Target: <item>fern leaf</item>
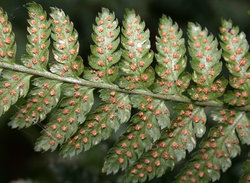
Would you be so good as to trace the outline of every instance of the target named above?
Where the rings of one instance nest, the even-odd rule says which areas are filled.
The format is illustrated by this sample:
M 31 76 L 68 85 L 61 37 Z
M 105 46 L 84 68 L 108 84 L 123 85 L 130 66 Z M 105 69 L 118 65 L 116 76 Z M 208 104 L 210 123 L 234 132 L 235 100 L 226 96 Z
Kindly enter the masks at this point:
M 112 173 L 116 173 L 119 169 L 123 170 L 132 165 L 142 154 L 144 152 L 148 150 L 152 147 L 153 142 L 160 138 L 160 130 L 170 125 L 170 121 L 168 116 L 169 112 L 164 102 L 156 99 L 152 99 L 151 97 L 137 96 L 132 96 L 131 100 L 133 107 L 139 108 L 139 112 L 134 115 L 133 116 L 130 121 L 132 124 L 128 128 L 125 134 L 120 138 L 118 142 L 109 152 L 107 156 L 104 164 L 103 171 L 108 174 Z M 119 163 L 116 162 L 119 161 Z
M 167 95 L 175 95 L 182 96 L 182 92 L 183 92 L 188 88 L 191 77 L 189 73 L 183 71 L 186 69 L 187 59 L 185 55 L 186 50 L 185 46 L 185 42 L 182 36 L 182 31 L 178 27 L 177 23 L 173 23 L 172 19 L 167 17 L 164 14 L 160 20 L 159 33 L 159 37 L 155 38 L 158 39 L 156 43 L 158 54 L 155 55 L 157 63 L 155 70 L 158 76 L 160 77 L 153 86 L 153 92 L 157 93 L 161 93 Z
M 29 42 L 26 47 L 27 54 L 23 55 L 21 59 L 21 60 L 26 67 L 31 68 L 38 70 L 46 70 L 46 67 L 48 62 L 49 54 L 49 50 L 48 48 L 50 44 L 50 40 L 49 39 L 51 31 L 50 27 L 51 23 L 51 21 L 47 19 L 47 15 L 46 13 L 41 6 L 41 5 L 34 3 L 28 3 L 28 10 L 30 19 L 28 21 L 30 27 L 28 27 L 28 33 L 29 31 L 28 40 Z
M 45 119 L 46 115 L 57 103 L 59 99 L 60 95 L 60 85 L 63 83 L 56 81 L 52 81 L 47 79 L 43 79 L 42 78 L 40 82 L 39 79 L 35 79 L 32 83 L 36 88 L 30 92 L 28 96 L 27 102 L 22 106 L 9 124 L 13 128 L 20 128 L 27 127 L 44 119 Z M 41 45 L 33 44 L 27 44 L 27 55 L 24 55 L 22 60 L 26 67 L 32 67 L 31 61 L 32 63 L 32 58 L 40 60 L 44 52 L 48 52 L 48 46 L 49 42 L 47 41 L 43 48 L 39 47 Z M 38 18 L 40 21 L 41 16 L 43 20 L 46 21 L 46 15 L 41 6 L 35 3 L 29 3 L 28 10 L 29 16 L 33 19 L 29 22 L 34 22 Z M 43 36 L 38 38 L 37 32 L 41 32 L 44 35 L 46 31 L 45 28 L 49 29 L 49 27 L 43 26 L 37 26 L 37 24 L 34 24 L 36 26 L 33 28 L 28 28 L 31 35 L 27 37 L 29 39 L 36 38 L 41 42 L 47 39 L 50 35 Z M 39 64 L 34 67 L 40 69 L 43 67 Z M 27 61 L 23 61 L 26 57 Z M 45 63 L 46 63 L 46 58 L 44 59 Z
M 91 81 L 98 82 L 105 82 L 111 84 L 114 82 L 117 77 L 118 73 L 118 67 L 113 65 L 120 61 L 121 54 L 121 50 L 117 50 L 120 43 L 119 32 L 120 34 L 120 29 L 118 25 L 118 21 L 115 17 L 114 13 L 112 13 L 107 9 L 103 8 L 101 14 L 100 12 L 96 18 L 96 25 L 93 26 L 94 33 L 92 35 L 92 39 L 95 44 L 91 46 L 91 54 L 88 59 L 90 65 L 93 69 L 86 68 L 84 72 L 84 78 Z
M 121 31 L 114 13 L 105 8 L 99 13 L 93 26 L 91 53 L 88 59 L 89 67 L 84 67 L 82 59 L 79 55 L 78 34 L 68 16 L 61 10 L 57 8 L 51 8 L 50 19 L 40 4 L 28 3 L 28 42 L 26 46 L 26 52 L 21 58 L 21 65 L 16 63 L 16 50 L 15 37 L 6 13 L 0 8 L 0 106 L 0 117 L 21 98 L 26 97 L 9 123 L 13 128 L 29 127 L 42 121 L 46 118 L 48 122 L 43 129 L 35 145 L 35 151 L 57 150 L 60 145 L 62 157 L 72 157 L 90 148 L 111 136 L 113 132 L 117 131 L 122 123 L 129 122 L 127 129 L 119 138 L 117 143 L 109 151 L 104 163 L 103 171 L 108 174 L 127 169 L 125 182 L 144 182 L 163 175 L 169 169 L 173 169 L 178 162 L 185 158 L 187 152 L 191 152 L 196 147 L 196 139 L 202 136 L 205 132 L 206 114 L 205 106 L 210 106 L 226 108 L 228 103 L 232 109 L 212 110 L 212 118 L 220 124 L 212 127 L 205 138 L 200 142 L 200 151 L 193 153 L 191 161 L 187 163 L 181 173 L 177 177 L 177 182 L 206 182 L 218 180 L 220 176 L 220 171 L 226 171 L 231 165 L 231 159 L 237 156 L 240 152 L 239 142 L 250 145 L 250 122 L 245 113 L 250 110 L 250 63 L 249 46 L 244 33 L 239 31 L 238 27 L 233 26 L 231 21 L 222 20 L 221 37 L 222 52 L 218 47 L 218 40 L 199 24 L 189 23 L 188 27 L 190 62 L 193 76 L 186 69 L 187 61 L 185 43 L 178 25 L 165 15 L 160 19 L 159 34 L 156 38 L 156 67 L 152 68 L 154 55 L 151 50 L 150 35 L 149 30 L 145 28 L 145 22 L 132 10 L 127 10 Z M 222 71 L 221 52 L 229 72 L 229 83 L 233 90 L 228 88 L 224 95 L 228 80 L 220 76 Z M 101 100 L 100 104 L 94 105 L 94 89 Z M 170 119 L 169 105 L 175 105 L 173 119 Z M 50 60 L 49 50 L 51 46 L 54 59 Z M 165 100 L 175 101 L 180 103 L 170 103 Z M 131 109 L 135 110 L 131 118 Z M 243 179 L 250 177 L 246 174 Z M 191 78 L 193 83 L 189 86 Z M 32 87 L 29 87 L 31 79 Z
M 208 33 L 207 29 L 202 29 L 200 25 L 192 23 L 188 23 L 189 47 L 189 52 L 192 59 L 190 63 L 194 71 L 192 78 L 197 85 L 191 87 L 188 91 L 190 95 L 193 100 L 204 101 L 214 100 L 223 95 L 224 92 L 227 85 L 227 81 L 224 77 L 215 81 L 215 78 L 221 73 L 222 67 L 222 63 L 219 61 L 221 57 L 221 52 L 218 48 L 218 41 L 214 37 L 214 36 Z
M 249 120 L 244 112 L 240 112 L 229 110 L 225 110 L 221 110 L 213 111 L 212 116 L 214 120 L 222 124 L 212 127 L 208 133 L 208 137 L 201 142 L 199 151 L 193 154 L 191 161 L 186 164 L 181 172 L 178 176 L 176 182 L 204 182 L 215 181 L 220 178 L 220 169 L 224 172 L 231 166 L 231 159 L 237 156 L 240 153 L 239 138 L 242 144 L 250 144 L 249 140 L 250 130 Z
M 173 169 L 176 163 L 182 159 L 186 157 L 186 151 L 191 152 L 195 148 L 196 144 L 196 136 L 201 137 L 205 133 L 205 129 L 206 115 L 203 108 L 191 105 L 185 104 L 180 104 L 175 107 L 175 112 L 177 115 L 175 119 L 171 124 L 171 127 L 166 129 L 162 133 L 161 138 L 156 142 L 151 150 L 143 154 L 141 158 L 131 167 L 128 169 L 126 177 L 126 182 L 143 182 L 148 181 L 156 177 L 160 177 L 164 174 L 167 169 Z
M 149 30 L 145 30 L 145 24 L 138 15 L 137 16 L 133 10 L 126 9 L 126 14 L 124 18 L 122 32 L 122 36 L 121 41 L 123 46 L 122 55 L 122 60 L 120 64 L 120 69 L 124 72 L 119 81 L 119 86 L 123 88 L 130 89 L 145 89 L 149 87 L 154 81 L 154 70 L 150 67 L 149 67 L 153 60 L 153 51 L 150 51 L 150 42 L 149 37 L 150 35 Z
M 78 34 L 76 30 L 74 29 L 73 24 L 70 20 L 68 16 L 66 16 L 64 12 L 62 10 L 55 8 L 51 8 L 51 12 L 50 16 L 52 17 L 52 30 L 53 32 L 51 36 L 54 41 L 53 46 L 54 46 L 53 53 L 56 63 L 52 64 L 50 69 L 52 73 L 54 73 L 63 76 L 76 77 L 80 75 L 83 71 L 83 63 L 82 58 L 78 55 L 79 49 Z
M 240 28 L 233 26 L 232 21 L 222 20 L 222 26 L 220 29 L 221 46 L 223 49 L 223 58 L 227 63 L 227 67 L 231 75 L 229 79 L 230 85 L 236 90 L 228 92 L 224 97 L 226 102 L 231 105 L 240 106 L 244 106 L 250 104 L 250 60 L 249 45 L 246 38 L 245 34 L 238 29 Z

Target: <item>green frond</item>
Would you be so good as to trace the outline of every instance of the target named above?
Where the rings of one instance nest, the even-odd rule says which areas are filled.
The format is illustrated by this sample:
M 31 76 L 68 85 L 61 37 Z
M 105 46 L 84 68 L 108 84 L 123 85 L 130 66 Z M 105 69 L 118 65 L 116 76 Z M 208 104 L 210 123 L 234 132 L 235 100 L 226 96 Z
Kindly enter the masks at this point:
M 80 75 L 83 71 L 83 62 L 82 58 L 78 55 L 79 49 L 78 34 L 68 16 L 61 10 L 57 8 L 51 8 L 51 12 L 50 15 L 52 19 L 52 34 L 51 36 L 54 41 L 53 44 L 53 53 L 56 63 L 52 64 L 50 69 L 51 71 L 52 72 L 61 76 L 76 77 Z
M 11 105 L 15 104 L 20 97 L 25 97 L 29 90 L 30 81 L 31 75 L 30 75 L 23 73 L 16 72 L 4 70 L 1 74 L 0 87 L 1 85 L 0 92 L 0 106 L 2 106 L 0 109 L 0 115 L 4 114 L 11 106 Z
M 177 24 L 172 21 L 172 19 L 164 15 L 160 20 L 158 32 L 159 32 L 159 37 L 156 37 L 157 43 L 156 41 L 156 46 L 158 53 L 155 55 L 157 63 L 155 70 L 160 79 L 157 80 L 153 87 L 153 91 L 156 93 L 161 93 L 167 95 L 177 95 L 182 96 L 182 93 L 188 88 L 191 77 L 189 73 L 183 71 L 186 69 L 187 59 L 185 55 L 186 50 L 185 46 L 185 42 L 182 36 L 182 32 L 179 28 Z
M 118 68 L 115 64 L 120 60 L 121 54 L 121 50 L 117 49 L 120 43 L 119 32 L 120 34 L 120 29 L 118 25 L 118 21 L 115 17 L 115 14 L 110 12 L 107 8 L 103 8 L 101 14 L 100 12 L 96 18 L 96 25 L 93 26 L 94 33 L 92 35 L 92 39 L 95 45 L 91 45 L 91 54 L 88 58 L 89 64 L 93 69 L 86 68 L 84 72 L 84 77 L 88 80 L 96 82 L 106 82 L 112 84 L 118 76 Z
M 200 182 L 204 183 L 218 180 L 220 177 L 220 173 L 221 169 L 224 173 L 231 165 L 231 158 L 235 157 L 240 154 L 240 150 L 239 139 L 242 144 L 249 144 L 249 137 L 250 133 L 249 124 L 249 120 L 244 112 L 239 112 L 231 110 L 223 110 L 212 111 L 212 118 L 220 124 L 211 128 L 206 139 L 203 139 L 200 145 L 200 150 L 194 153 L 190 162 L 186 163 L 180 174 L 177 177 L 176 182 Z
M 102 104 L 98 105 L 94 113 L 90 113 L 87 117 L 86 121 L 80 126 L 78 131 L 62 148 L 61 155 L 65 157 L 67 156 L 71 157 L 79 153 L 83 150 L 85 151 L 104 140 L 110 137 L 112 133 L 118 129 L 122 123 L 126 122 L 130 117 L 130 101 L 128 95 L 110 90 L 103 90 L 100 91 L 100 96 L 103 102 Z M 92 38 L 95 45 L 91 45 L 91 56 L 89 56 L 89 63 L 92 69 L 88 68 L 84 70 L 84 78 L 91 81 L 108 83 L 113 84 L 118 75 L 118 67 L 114 66 L 120 59 L 121 55 L 121 51 L 116 49 L 121 41 L 118 37 L 119 33 L 118 21 L 115 19 L 115 15 L 107 9 L 103 8 L 101 13 L 99 13 L 96 19 L 96 25 L 93 26 L 94 33 L 92 34 Z
M 13 128 L 23 128 L 36 124 L 43 128 L 35 146 L 36 151 L 51 151 L 60 150 L 60 155 L 64 157 L 72 157 L 89 149 L 112 136 L 120 127 L 124 123 L 128 123 L 127 128 L 107 154 L 102 171 L 108 174 L 126 170 L 125 182 L 144 182 L 163 175 L 166 171 L 171 169 L 196 147 L 197 139 L 203 136 L 206 130 L 207 113 L 211 111 L 213 120 L 218 123 L 211 127 L 205 138 L 201 140 L 198 151 L 191 154 L 191 160 L 185 164 L 183 169 L 176 178 L 176 182 L 197 182 L 205 183 L 218 180 L 220 176 L 220 171 L 226 171 L 231 165 L 231 159 L 240 154 L 241 149 L 240 144 L 250 145 L 250 121 L 246 114 L 250 109 L 250 62 L 249 46 L 245 34 L 229 20 L 223 20 L 220 31 L 221 49 L 216 38 L 206 29 L 195 23 L 188 23 L 188 48 L 191 68 L 187 68 L 188 62 L 185 43 L 182 31 L 172 19 L 164 14 L 160 20 L 156 44 L 155 64 L 153 62 L 154 54 L 151 49 L 150 34 L 144 21 L 132 9 L 127 9 L 120 32 L 119 23 L 114 13 L 104 7 L 96 18 L 93 26 L 92 43 L 88 60 L 88 67 L 84 67 L 79 51 L 78 33 L 70 19 L 61 9 L 51 8 L 50 18 L 40 5 L 34 2 L 27 4 L 28 16 L 28 42 L 26 46 L 26 52 L 21 58 L 21 62 L 15 59 L 16 47 L 14 34 L 6 13 L 0 8 L 0 117 L 14 105 L 18 110 L 11 118 L 9 125 Z M 221 77 L 224 73 L 220 56 L 224 58 L 229 74 L 228 78 Z M 241 181 L 249 180 L 249 168 L 245 168 L 245 172 Z M 50 56 L 49 49 L 53 49 Z M 15 103 L 21 98 L 20 103 Z M 48 122 L 43 124 L 43 120 Z
M 46 13 L 40 5 L 33 2 L 34 3 L 28 3 L 28 10 L 29 18 L 28 22 L 30 26 L 28 28 L 29 35 L 28 36 L 28 42 L 29 42 L 26 47 L 26 54 L 22 56 L 21 60 L 26 67 L 35 69 L 40 70 L 46 70 L 47 65 L 49 57 L 50 36 L 51 32 L 50 25 L 51 25 L 51 21 L 47 19 L 47 15 Z
M 189 23 L 188 26 L 189 48 L 189 52 L 192 59 L 190 62 L 191 66 L 194 71 L 192 77 L 192 78 L 196 85 L 191 87 L 188 91 L 189 94 L 193 100 L 204 101 L 208 101 L 215 100 L 219 97 L 223 95 L 228 82 L 225 78 L 221 78 L 215 81 L 216 77 L 221 73 L 222 67 L 222 62 L 220 62 L 221 54 L 221 50 L 218 49 L 218 42 L 216 38 L 211 34 L 209 34 L 207 29 L 202 29 L 199 24 Z
M 227 64 L 226 65 L 231 75 L 229 79 L 229 84 L 236 90 L 228 92 L 225 96 L 225 102 L 231 105 L 240 106 L 250 105 L 250 61 L 249 45 L 244 32 L 240 32 L 239 28 L 237 26 L 233 26 L 232 20 L 222 20 L 222 25 L 220 29 L 221 46 L 223 50 L 223 57 Z
M 173 169 L 176 163 L 186 157 L 186 151 L 191 152 L 195 148 L 196 144 L 196 137 L 201 137 L 205 132 L 206 115 L 204 109 L 200 107 L 195 106 L 186 104 L 180 104 L 175 108 L 175 112 L 177 115 L 171 124 L 171 127 L 163 130 L 161 134 L 161 138 L 156 142 L 154 143 L 153 148 L 149 151 L 143 154 L 141 158 L 128 169 L 126 177 L 126 182 L 143 182 L 148 181 L 156 177 L 160 177 L 165 173 L 167 169 Z
M 119 81 L 119 85 L 123 88 L 130 89 L 145 89 L 149 87 L 154 81 L 154 71 L 150 64 L 152 63 L 154 54 L 150 50 L 149 29 L 145 30 L 145 24 L 138 15 L 136 15 L 134 10 L 127 9 L 124 18 L 122 30 L 122 35 L 121 42 L 123 47 L 122 52 L 122 60 L 120 63 L 120 67 L 123 72 L 121 77 Z

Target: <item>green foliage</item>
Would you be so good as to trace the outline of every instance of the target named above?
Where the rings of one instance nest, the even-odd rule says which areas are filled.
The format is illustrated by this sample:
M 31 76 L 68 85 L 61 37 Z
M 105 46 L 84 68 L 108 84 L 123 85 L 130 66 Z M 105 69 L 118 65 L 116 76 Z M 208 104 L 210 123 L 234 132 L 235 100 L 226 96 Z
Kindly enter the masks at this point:
M 226 65 L 231 75 L 229 79 L 229 83 L 235 90 L 228 92 L 225 96 L 225 102 L 231 105 L 241 106 L 250 105 L 250 99 L 249 95 L 250 87 L 250 60 L 249 45 L 246 38 L 245 33 L 241 32 L 238 27 L 234 26 L 231 21 L 222 20 L 222 26 L 219 31 L 221 32 L 220 37 L 222 41 L 221 46 L 223 50 L 223 57 L 227 64 Z
M 159 31 L 159 37 L 155 38 L 157 39 L 156 45 L 158 53 L 155 55 L 157 63 L 155 70 L 160 79 L 157 80 L 153 87 L 153 91 L 156 93 L 160 93 L 170 95 L 177 95 L 183 97 L 182 94 L 189 85 L 191 77 L 189 73 L 183 71 L 186 69 L 187 59 L 185 55 L 186 50 L 185 46 L 185 42 L 182 36 L 182 31 L 178 29 L 178 25 L 169 18 L 164 15 L 160 20 Z
M 9 71 L 4 70 L 3 72 L 2 70 L 1 77 L 0 86 L 4 86 L 4 87 L 0 89 L 0 93 L 1 97 L 0 105 L 2 106 L 0 110 L 0 115 L 1 115 L 9 109 L 11 105 L 15 104 L 17 101 L 19 97 L 25 97 L 29 90 L 29 83 L 31 76 L 24 73 Z
M 71 157 L 88 150 L 102 141 L 107 139 L 120 128 L 121 124 L 127 123 L 126 129 L 108 153 L 102 171 L 108 174 L 126 170 L 125 182 L 144 182 L 163 175 L 167 170 L 171 170 L 195 148 L 197 143 L 197 138 L 201 138 L 205 133 L 208 112 L 217 124 L 212 126 L 199 145 L 199 150 L 192 154 L 191 160 L 186 163 L 176 178 L 176 182 L 206 182 L 218 180 L 220 176 L 220 171 L 226 171 L 231 165 L 231 159 L 240 154 L 240 143 L 250 145 L 250 122 L 246 113 L 250 111 L 250 62 L 249 45 L 244 33 L 240 31 L 238 27 L 233 26 L 231 21 L 223 20 L 220 30 L 220 45 L 214 36 L 198 24 L 188 23 L 188 49 L 186 49 L 182 31 L 172 19 L 164 15 L 160 20 L 158 32 L 156 39 L 156 54 L 151 50 L 150 33 L 145 24 L 134 10 L 127 10 L 122 25 L 121 31 L 114 13 L 104 8 L 97 16 L 92 35 L 93 43 L 90 47 L 91 53 L 85 68 L 79 52 L 78 34 L 68 16 L 61 10 L 57 8 L 52 8 L 48 18 L 46 11 L 38 4 L 30 2 L 27 6 L 29 16 L 28 23 L 28 41 L 25 54 L 21 58 L 21 66 L 15 56 L 16 52 L 15 37 L 6 13 L 0 8 L 0 106 L 0 116 L 7 112 L 9 108 L 22 98 L 16 107 L 18 111 L 11 118 L 9 125 L 13 128 L 24 128 L 35 124 L 44 127 L 35 145 L 35 151 L 52 151 L 59 150 L 62 157 Z M 223 59 L 229 72 L 228 78 L 222 76 Z M 250 178 L 246 167 L 242 180 Z M 189 63 L 186 50 L 188 50 L 191 59 Z M 42 125 L 44 119 L 49 122 Z
M 108 9 L 103 8 L 101 13 L 99 13 L 96 19 L 96 25 L 93 26 L 93 30 L 92 39 L 95 44 L 91 46 L 91 54 L 88 59 L 90 65 L 92 69 L 87 68 L 84 72 L 84 78 L 91 81 L 100 82 L 106 82 L 112 84 L 117 77 L 118 73 L 118 66 L 112 66 L 119 61 L 121 57 L 121 51 L 116 49 L 120 43 L 119 32 L 120 34 L 120 29 L 118 25 L 118 21 L 115 17 L 114 13 L 110 13 Z
M 196 141 L 195 137 L 201 137 L 205 133 L 205 129 L 206 115 L 203 108 L 191 105 L 185 104 L 180 104 L 175 108 L 176 118 L 171 122 L 171 127 L 163 130 L 161 134 L 161 138 L 155 143 L 153 148 L 149 151 L 143 154 L 143 156 L 128 170 L 128 174 L 126 177 L 126 182 L 143 182 L 146 180 L 150 180 L 155 177 L 159 177 L 163 175 L 167 169 L 173 169 L 176 163 L 182 159 L 186 157 L 186 151 L 190 152 L 194 149 L 196 145 Z
M 200 146 L 200 150 L 194 153 L 190 162 L 187 163 L 182 171 L 178 176 L 176 182 L 204 182 L 215 181 L 219 179 L 221 169 L 224 173 L 231 165 L 231 158 L 235 157 L 240 153 L 240 149 L 239 140 L 240 140 L 242 144 L 250 144 L 249 137 L 250 130 L 249 127 L 249 120 L 244 112 L 239 112 L 231 110 L 226 110 L 217 110 L 212 112 L 212 118 L 220 124 L 215 126 L 211 128 L 206 138 L 201 141 Z
M 207 30 L 202 28 L 198 25 L 192 23 L 188 23 L 189 48 L 189 52 L 192 60 L 190 62 L 193 69 L 194 70 L 192 78 L 197 85 L 191 87 L 188 91 L 190 95 L 193 100 L 204 101 L 209 101 L 214 100 L 219 97 L 223 95 L 225 88 L 227 84 L 227 80 L 222 78 L 214 81 L 217 76 L 221 73 L 222 67 L 222 62 L 218 62 L 221 57 L 221 51 L 218 50 L 218 42 L 213 35 L 209 35 Z
M 160 101 L 156 99 L 152 99 L 151 97 L 139 96 L 132 96 L 131 99 L 132 105 L 134 108 L 138 108 L 139 112 L 132 116 L 130 120 L 131 125 L 128 128 L 125 134 L 119 138 L 118 142 L 109 152 L 106 159 L 104 164 L 103 171 L 108 174 L 112 173 L 116 173 L 119 169 L 123 170 L 132 165 L 144 152 L 149 150 L 152 146 L 154 142 L 160 138 L 160 130 L 170 125 L 169 115 L 169 111 L 164 103 L 164 101 Z M 118 159 L 119 165 L 117 162 Z
M 28 42 L 29 42 L 26 47 L 27 54 L 24 54 L 21 59 L 21 60 L 26 67 L 33 68 L 39 70 L 46 70 L 47 65 L 49 57 L 49 50 L 48 48 L 50 44 L 50 39 L 51 30 L 50 26 L 51 24 L 51 20 L 47 20 L 47 15 L 46 13 L 40 5 L 32 3 L 29 3 L 28 6 L 29 18 L 28 22 L 30 26 L 28 28 L 29 35 L 28 36 Z
M 123 47 L 122 54 L 122 59 L 120 63 L 120 69 L 124 72 L 121 77 L 119 82 L 119 86 L 123 88 L 130 89 L 145 89 L 149 87 L 154 81 L 154 72 L 152 67 L 149 67 L 153 60 L 153 53 L 150 49 L 149 30 L 145 30 L 145 22 L 143 22 L 139 16 L 135 14 L 134 10 L 127 10 L 124 18 L 122 30 L 122 35 L 121 42 Z
M 110 137 L 113 131 L 117 131 L 122 123 L 127 122 L 130 116 L 130 101 L 128 96 L 122 93 L 117 93 L 114 91 L 104 90 L 100 90 L 100 96 L 104 104 L 100 104 L 96 109 L 95 112 L 91 113 L 83 124 L 79 126 L 78 132 L 62 147 L 61 154 L 62 156 L 67 157 L 65 156 L 71 157 L 79 153 L 83 150 L 85 151 L 90 149 L 93 146 Z

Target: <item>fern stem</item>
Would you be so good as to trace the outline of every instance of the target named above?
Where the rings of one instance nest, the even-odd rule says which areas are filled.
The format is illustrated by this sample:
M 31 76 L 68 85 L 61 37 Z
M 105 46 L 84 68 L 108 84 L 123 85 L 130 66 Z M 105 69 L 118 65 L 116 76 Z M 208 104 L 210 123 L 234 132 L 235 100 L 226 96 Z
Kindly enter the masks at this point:
M 107 89 L 113 90 L 125 93 L 134 94 L 144 95 L 153 97 L 159 99 L 185 103 L 192 103 L 196 105 L 202 106 L 217 107 L 223 107 L 223 104 L 219 103 L 211 102 L 194 102 L 190 99 L 177 96 L 169 96 L 157 94 L 152 93 L 148 91 L 138 90 L 137 89 L 133 90 L 122 89 L 114 85 L 103 83 L 96 83 L 87 81 L 80 78 L 78 79 L 67 77 L 62 77 L 55 74 L 53 74 L 47 71 L 40 71 L 27 68 L 21 65 L 13 64 L 11 64 L 0 62 L 0 68 L 2 68 L 21 72 L 30 74 L 36 76 L 40 76 L 51 79 L 70 83 L 77 84 L 94 88 L 98 88 Z M 247 106 L 243 107 L 238 107 L 234 110 L 250 111 L 250 106 Z

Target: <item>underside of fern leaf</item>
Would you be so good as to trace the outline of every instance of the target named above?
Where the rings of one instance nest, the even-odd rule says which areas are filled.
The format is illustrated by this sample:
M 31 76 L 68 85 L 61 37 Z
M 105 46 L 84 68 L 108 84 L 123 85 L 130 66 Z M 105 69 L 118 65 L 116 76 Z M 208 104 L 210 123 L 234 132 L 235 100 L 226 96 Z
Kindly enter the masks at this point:
M 26 51 L 20 59 L 16 59 L 16 46 L 14 34 L 6 13 L 0 8 L 0 117 L 14 105 L 17 109 L 16 114 L 12 116 L 9 125 L 13 128 L 25 128 L 36 124 L 42 127 L 41 136 L 36 140 L 35 151 L 52 151 L 59 150 L 62 157 L 72 157 L 89 149 L 112 136 L 120 127 L 122 123 L 127 123 L 125 132 L 121 134 L 114 145 L 107 154 L 102 171 L 108 174 L 125 171 L 125 182 L 144 182 L 163 175 L 167 170 L 171 170 L 192 151 L 196 148 L 197 138 L 204 136 L 196 152 L 191 154 L 192 158 L 184 164 L 183 168 L 176 177 L 176 182 L 206 182 L 218 180 L 220 176 L 220 171 L 226 171 L 231 165 L 231 159 L 240 154 L 240 144 L 250 144 L 250 122 L 248 115 L 250 108 L 250 65 L 249 46 L 245 34 L 233 25 L 231 21 L 223 20 L 220 30 L 220 42 L 205 28 L 196 23 L 188 23 L 188 48 L 186 48 L 182 30 L 178 26 L 171 18 L 163 15 L 159 23 L 158 34 L 156 38 L 156 51 L 151 50 L 150 33 L 141 17 L 132 10 L 127 9 L 121 27 L 113 12 L 103 8 L 96 18 L 92 36 L 93 43 L 90 47 L 91 52 L 88 58 L 88 66 L 84 66 L 83 60 L 79 54 L 80 45 L 77 32 L 69 17 L 60 9 L 52 7 L 49 15 L 38 3 L 28 3 L 28 31 Z M 208 114 L 217 124 L 212 126 L 205 135 Z M 249 171 L 246 167 L 242 180 L 249 180 Z M 230 73 L 228 79 L 223 72 L 223 63 Z M 21 98 L 20 103 L 15 103 Z

